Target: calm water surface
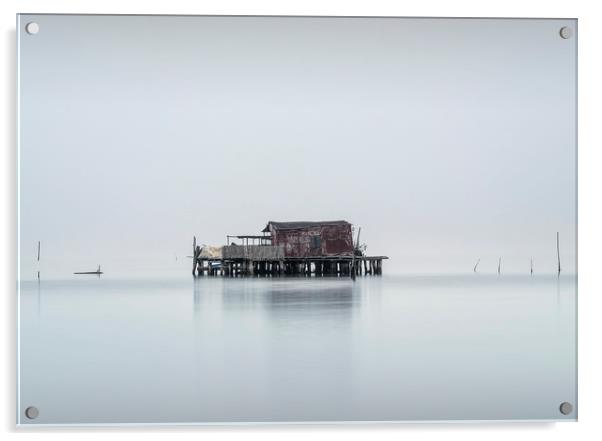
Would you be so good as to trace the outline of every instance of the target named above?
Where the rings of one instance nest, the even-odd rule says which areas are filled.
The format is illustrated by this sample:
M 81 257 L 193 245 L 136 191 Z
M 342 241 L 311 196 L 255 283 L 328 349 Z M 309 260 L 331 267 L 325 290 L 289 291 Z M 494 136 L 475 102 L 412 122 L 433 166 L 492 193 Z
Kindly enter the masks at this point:
M 232 279 L 218 278 L 146 280 L 121 280 L 91 276 L 62 281 L 25 282 L 21 283 L 19 409 L 36 406 L 40 416 L 33 421 L 20 416 L 22 424 L 239 422 L 300 421 L 351 421 L 479 419 L 576 419 L 576 411 L 565 417 L 557 409 L 563 400 L 576 404 L 576 279 L 572 276 L 471 276 L 360 277 L 354 282 L 348 279 Z

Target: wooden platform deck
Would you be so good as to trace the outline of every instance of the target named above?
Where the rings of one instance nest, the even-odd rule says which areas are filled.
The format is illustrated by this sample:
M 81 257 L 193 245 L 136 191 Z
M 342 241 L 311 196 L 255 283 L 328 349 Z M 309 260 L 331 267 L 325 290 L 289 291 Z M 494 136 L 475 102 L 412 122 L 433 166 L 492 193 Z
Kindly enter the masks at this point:
M 217 275 L 234 277 L 243 276 L 337 276 L 353 277 L 364 275 L 382 275 L 382 262 L 389 258 L 385 256 L 312 256 L 301 258 L 284 257 L 284 253 L 277 250 L 243 249 L 247 246 L 233 246 L 224 247 L 222 258 L 204 258 L 196 255 L 193 267 L 193 275 L 198 276 L 208 275 L 213 276 Z M 275 248 L 268 246 L 252 246 L 260 248 Z

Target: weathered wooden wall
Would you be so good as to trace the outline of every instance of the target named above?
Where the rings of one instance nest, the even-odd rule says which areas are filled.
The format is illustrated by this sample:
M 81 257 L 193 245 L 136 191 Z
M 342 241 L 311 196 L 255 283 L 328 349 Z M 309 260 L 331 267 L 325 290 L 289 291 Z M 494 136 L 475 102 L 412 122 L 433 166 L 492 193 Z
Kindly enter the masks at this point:
M 286 257 L 302 258 L 307 257 L 321 257 L 350 256 L 353 252 L 353 245 L 351 225 L 346 223 L 345 224 L 329 225 L 314 225 L 303 228 L 295 229 L 280 229 L 276 228 L 272 229 L 273 245 L 280 245 L 284 247 Z
M 256 261 L 276 261 L 283 260 L 285 256 L 284 247 L 280 246 L 254 245 L 231 245 L 222 247 L 222 251 L 223 259 L 227 260 L 246 259 Z

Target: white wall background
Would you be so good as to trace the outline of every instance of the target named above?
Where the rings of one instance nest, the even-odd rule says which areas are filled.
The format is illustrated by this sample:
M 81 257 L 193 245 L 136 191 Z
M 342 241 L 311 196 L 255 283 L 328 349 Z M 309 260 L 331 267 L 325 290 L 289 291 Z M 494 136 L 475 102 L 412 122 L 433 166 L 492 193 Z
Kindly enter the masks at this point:
M 3 383 L 0 413 L 3 428 L 9 438 L 32 439 L 43 436 L 50 439 L 78 439 L 84 436 L 96 439 L 107 436 L 138 439 L 187 438 L 233 439 L 240 437 L 258 439 L 305 438 L 309 436 L 321 439 L 363 439 L 367 437 L 382 439 L 406 437 L 429 439 L 439 436 L 455 439 L 506 439 L 510 437 L 522 439 L 593 439 L 602 435 L 599 413 L 601 359 L 596 342 L 600 330 L 600 279 L 595 277 L 599 258 L 600 233 L 596 227 L 602 224 L 597 187 L 601 189 L 599 174 L 601 137 L 598 129 L 601 98 L 599 80 L 602 76 L 599 49 L 602 45 L 601 15 L 595 10 L 594 2 L 580 1 L 506 1 L 492 6 L 476 1 L 418 1 L 405 3 L 390 1 L 293 1 L 287 2 L 263 1 L 246 2 L 242 1 L 118 1 L 112 0 L 83 2 L 54 0 L 51 5 L 43 1 L 17 1 L 7 0 L 2 3 L 3 60 L 2 81 L 4 102 L 0 110 L 0 124 L 5 146 L 2 152 L 2 191 L 0 195 L 3 209 L 0 263 L 0 278 L 4 283 L 2 298 L 3 361 L 0 365 Z M 16 12 L 93 13 L 199 14 L 354 15 L 575 17 L 579 18 L 580 87 L 579 186 L 579 262 L 580 398 L 580 422 L 576 424 L 490 424 L 470 425 L 462 424 L 363 426 L 341 426 L 165 428 L 17 430 L 14 426 L 15 414 L 15 351 L 16 203 L 15 62 L 15 16 Z

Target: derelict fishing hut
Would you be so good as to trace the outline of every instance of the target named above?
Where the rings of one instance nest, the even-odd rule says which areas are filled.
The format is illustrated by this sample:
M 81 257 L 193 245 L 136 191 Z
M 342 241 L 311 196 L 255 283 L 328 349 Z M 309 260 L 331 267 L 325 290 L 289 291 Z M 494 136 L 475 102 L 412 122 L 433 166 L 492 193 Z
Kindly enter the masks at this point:
M 226 246 L 206 246 L 197 245 L 195 236 L 193 240 L 193 264 L 192 273 L 196 276 L 209 275 L 242 276 L 296 275 L 335 276 L 378 275 L 382 274 L 382 263 L 388 256 L 365 256 L 366 245 L 359 242 L 361 229 L 358 229 L 357 237 L 354 242 L 352 223 L 342 220 L 337 221 L 304 222 L 279 222 L 269 221 L 259 235 L 228 235 Z

